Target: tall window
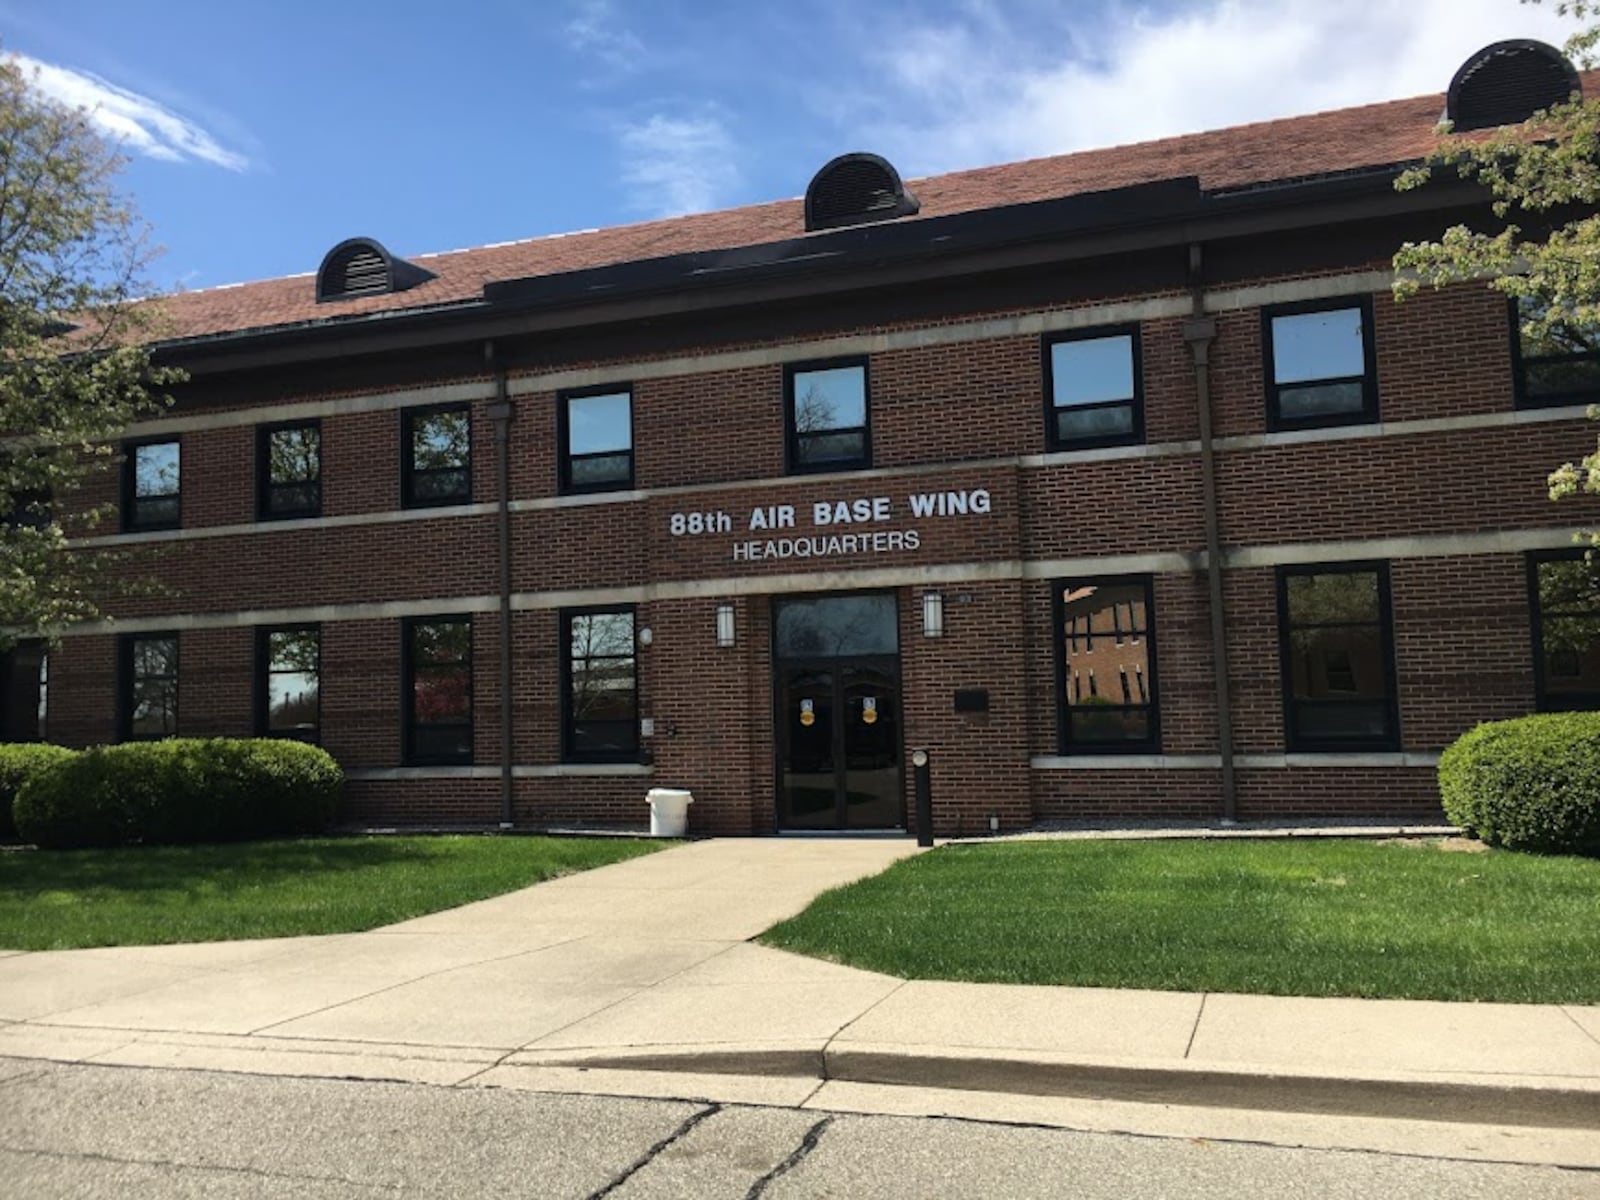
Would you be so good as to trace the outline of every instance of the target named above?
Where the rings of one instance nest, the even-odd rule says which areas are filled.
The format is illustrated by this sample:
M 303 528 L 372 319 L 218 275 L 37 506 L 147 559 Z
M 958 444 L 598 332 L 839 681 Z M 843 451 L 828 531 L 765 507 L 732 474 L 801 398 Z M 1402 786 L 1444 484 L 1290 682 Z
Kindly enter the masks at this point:
M 1047 410 L 1047 442 L 1056 449 L 1135 443 L 1143 439 L 1142 385 L 1138 326 L 1047 337 L 1044 344 Z
M 176 633 L 122 635 L 120 641 L 120 675 L 122 683 L 119 710 L 120 737 L 124 740 L 154 739 L 176 735 L 178 727 L 178 637 Z
M 320 462 L 320 426 L 316 421 L 266 427 L 258 429 L 258 518 L 264 520 L 318 516 L 321 511 Z
M 867 361 L 855 359 L 790 365 L 785 368 L 787 457 L 789 469 L 794 472 L 831 470 L 870 466 L 871 460 Z
M 614 387 L 601 390 L 562 394 L 559 402 L 561 447 L 560 484 L 563 493 L 623 489 L 633 485 L 632 393 L 627 387 Z
M 1060 690 L 1059 721 L 1062 752 L 1126 753 L 1156 750 L 1159 740 L 1151 586 L 1149 577 L 1060 581 L 1056 586 L 1055 603 Z
M 258 629 L 257 634 L 257 728 L 260 735 L 296 738 L 314 742 L 320 739 L 320 632 L 316 625 L 286 628 Z
M 425 507 L 469 502 L 471 497 L 470 442 L 470 411 L 466 404 L 402 410 L 403 502 L 406 507 Z
M 1278 600 L 1287 746 L 1289 750 L 1378 750 L 1398 748 L 1399 739 L 1388 571 L 1386 565 L 1365 563 L 1286 568 L 1278 570 Z
M 125 449 L 126 456 L 123 475 L 123 528 L 128 531 L 139 531 L 178 528 L 181 518 L 180 465 L 180 443 L 176 439 L 128 444 Z
M 1600 709 L 1600 564 L 1591 564 L 1580 549 L 1530 555 L 1529 566 L 1537 699 L 1540 710 Z
M 1565 320 L 1547 306 L 1524 297 L 1512 302 L 1510 310 L 1514 344 L 1516 398 L 1519 407 L 1549 407 L 1580 404 L 1600 400 L 1600 329 Z
M 31 742 L 46 739 L 46 728 L 48 677 L 48 655 L 44 642 L 30 640 L 18 642 L 8 651 L 0 654 L 0 742 Z
M 408 618 L 404 627 L 405 720 L 404 725 L 404 758 L 411 764 L 466 764 L 472 762 L 473 744 L 472 709 L 472 629 L 470 616 Z
M 609 762 L 638 761 L 639 740 L 634 610 L 628 609 L 567 611 L 561 615 L 565 654 L 563 753 L 565 760 Z
M 1280 430 L 1374 422 L 1379 415 L 1370 298 L 1363 297 L 1336 301 L 1318 301 L 1262 309 L 1269 429 Z

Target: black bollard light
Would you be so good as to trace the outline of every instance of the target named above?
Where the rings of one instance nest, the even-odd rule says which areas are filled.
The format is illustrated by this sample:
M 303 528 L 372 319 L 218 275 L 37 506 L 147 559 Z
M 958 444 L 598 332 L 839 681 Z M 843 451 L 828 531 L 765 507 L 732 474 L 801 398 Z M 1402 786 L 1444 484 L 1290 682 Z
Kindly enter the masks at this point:
M 924 749 L 916 749 L 912 755 L 914 775 L 915 809 L 918 845 L 923 848 L 933 846 L 931 781 L 928 752 Z

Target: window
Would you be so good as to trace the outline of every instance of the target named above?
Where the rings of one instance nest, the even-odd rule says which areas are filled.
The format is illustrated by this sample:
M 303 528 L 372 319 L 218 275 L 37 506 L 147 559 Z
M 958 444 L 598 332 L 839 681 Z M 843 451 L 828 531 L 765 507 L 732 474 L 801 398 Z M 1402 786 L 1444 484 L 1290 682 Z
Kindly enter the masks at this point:
M 314 742 L 320 739 L 320 631 L 315 625 L 283 628 L 265 628 L 257 630 L 257 665 L 256 688 L 257 733 L 261 735 L 294 738 Z
M 405 683 L 404 758 L 410 764 L 469 764 L 473 757 L 472 702 L 472 627 L 469 615 L 409 619 L 405 622 L 403 655 Z
M 403 504 L 407 507 L 424 507 L 470 502 L 471 493 L 470 450 L 470 413 L 466 404 L 402 410 Z
M 139 531 L 177 528 L 180 524 L 180 443 L 174 439 L 130 444 L 126 446 L 123 482 L 123 528 L 128 531 Z
M 46 739 L 48 672 L 48 656 L 45 644 L 40 641 L 29 640 L 16 643 L 8 652 L 0 653 L 0 742 L 34 742 Z
M 1382 563 L 1279 568 L 1277 586 L 1287 748 L 1292 751 L 1382 750 L 1399 748 L 1388 570 Z
M 1124 753 L 1156 751 L 1159 739 L 1152 612 L 1152 589 L 1149 577 L 1059 581 L 1054 592 L 1060 701 L 1058 706 L 1059 736 L 1063 752 Z
M 625 489 L 633 485 L 632 420 L 632 393 L 628 387 L 613 387 L 596 391 L 565 393 L 559 399 L 560 442 L 562 449 L 560 468 L 560 487 L 563 493 Z
M 319 516 L 321 511 L 320 466 L 320 426 L 316 421 L 265 427 L 258 430 L 257 478 L 258 482 L 258 519 L 265 520 Z
M 1600 400 L 1600 329 L 1562 320 L 1546 306 L 1526 297 L 1511 302 L 1510 313 L 1513 335 L 1516 400 L 1518 407 L 1549 407 L 1581 404 Z M 1525 328 L 1532 321 L 1535 328 Z
M 1106 329 L 1047 338 L 1044 343 L 1047 443 L 1055 449 L 1136 443 L 1143 439 L 1142 385 L 1139 334 L 1136 326 L 1110 330 Z
M 122 635 L 119 646 L 121 681 L 119 715 L 120 735 L 123 740 L 155 739 L 176 735 L 178 726 L 178 638 L 176 633 Z
M 1538 708 L 1544 710 L 1600 709 L 1600 564 L 1590 564 L 1582 550 L 1534 554 L 1529 560 L 1533 644 Z
M 1274 431 L 1373 422 L 1378 418 L 1375 354 L 1372 333 L 1371 299 L 1365 297 L 1263 308 L 1263 342 L 1267 379 L 1268 427 Z
M 785 368 L 787 459 L 790 472 L 833 470 L 870 466 L 871 459 L 867 362 L 857 359 L 790 365 Z
M 639 744 L 634 610 L 628 609 L 566 611 L 562 615 L 562 634 L 565 649 L 563 755 L 567 761 L 627 762 L 638 760 Z

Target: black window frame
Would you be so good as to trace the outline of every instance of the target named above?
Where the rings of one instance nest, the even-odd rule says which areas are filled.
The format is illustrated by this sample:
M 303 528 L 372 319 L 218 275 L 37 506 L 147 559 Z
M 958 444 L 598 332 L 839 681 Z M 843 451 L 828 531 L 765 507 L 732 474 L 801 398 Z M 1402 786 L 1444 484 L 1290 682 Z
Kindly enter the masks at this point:
M 1562 393 L 1541 397 L 1530 396 L 1527 384 L 1527 369 L 1530 364 L 1593 361 L 1600 365 L 1600 351 L 1547 355 L 1525 355 L 1523 351 L 1522 317 L 1518 297 L 1508 297 L 1508 318 L 1510 326 L 1515 408 L 1532 410 L 1569 407 L 1578 407 L 1600 402 L 1600 385 L 1584 391 Z
M 1144 419 L 1144 391 L 1141 326 L 1138 322 L 1045 334 L 1041 340 L 1044 415 L 1047 447 L 1052 451 L 1061 451 L 1144 444 L 1146 437 Z M 1120 337 L 1131 337 L 1132 396 L 1124 400 L 1105 401 L 1081 405 L 1057 405 L 1054 400 L 1055 382 L 1054 347 L 1063 344 Z M 1132 410 L 1132 427 L 1129 433 L 1071 438 L 1060 438 L 1057 413 L 1064 411 L 1090 411 L 1126 407 Z
M 475 759 L 475 685 L 473 663 L 475 635 L 472 613 L 441 613 L 409 617 L 402 619 L 402 701 L 401 706 L 402 762 L 409 766 L 473 765 Z M 467 673 L 467 720 L 463 722 L 418 722 L 415 715 L 415 672 L 416 666 L 413 631 L 418 625 L 465 624 L 468 629 L 468 651 L 464 661 Z M 418 729 L 453 729 L 463 727 L 467 729 L 466 754 L 419 753 L 414 743 Z
M 1600 691 L 1557 693 L 1557 703 L 1551 703 L 1547 691 L 1546 657 L 1544 643 L 1544 621 L 1547 614 L 1543 610 L 1539 586 L 1538 569 L 1541 564 L 1560 561 L 1583 561 L 1587 556 L 1586 550 L 1580 547 L 1575 548 L 1528 552 L 1526 564 L 1529 599 L 1529 617 L 1533 659 L 1536 710 L 1542 712 L 1590 711 L 1600 710 Z M 1591 570 L 1600 570 L 1598 563 Z
M 405 509 L 446 507 L 471 504 L 473 491 L 472 448 L 473 431 L 472 406 L 470 402 L 447 403 L 406 407 L 400 410 L 401 492 L 401 505 Z M 465 465 L 460 468 L 436 468 L 419 471 L 414 467 L 415 453 L 413 421 L 441 413 L 464 413 L 467 418 L 467 449 Z M 465 473 L 465 493 L 438 497 L 417 497 L 415 483 L 417 476 L 459 470 Z
M 322 648 L 321 642 L 322 628 L 319 622 L 256 627 L 253 688 L 254 704 L 254 727 L 257 736 L 302 741 L 312 744 L 320 744 L 322 739 L 321 678 Z M 270 638 L 272 634 L 314 632 L 317 640 L 317 656 L 314 672 L 317 682 L 317 707 L 315 724 L 309 732 L 276 731 L 270 728 L 270 678 L 272 674 L 270 659 Z
M 572 607 L 559 610 L 559 622 L 561 674 L 561 756 L 564 763 L 583 764 L 587 763 L 610 764 L 640 762 L 644 743 L 640 733 L 640 698 L 639 627 L 637 606 L 629 604 Z M 624 613 L 631 615 L 633 626 L 633 690 L 632 747 L 608 754 L 581 750 L 575 745 L 575 724 L 573 710 L 573 687 L 572 622 L 575 617 Z
M 181 729 L 181 639 L 177 629 L 120 634 L 118 640 L 116 716 L 119 742 L 156 741 L 180 735 Z M 135 645 L 141 641 L 170 640 L 173 646 L 171 675 L 151 678 L 171 678 L 173 694 L 171 731 L 159 735 L 135 734 L 133 730 L 134 703 L 133 688 L 138 681 L 134 675 Z
M 783 368 L 785 427 L 785 465 L 787 474 L 812 474 L 870 469 L 873 463 L 871 370 L 868 356 L 858 355 L 788 363 Z M 798 431 L 796 427 L 795 396 L 795 382 L 798 375 L 813 372 L 858 367 L 862 374 L 863 402 L 863 424 L 859 426 L 837 426 L 824 431 Z M 858 459 L 808 463 L 801 461 L 800 446 L 802 437 L 851 432 L 859 429 L 862 436 L 862 452 Z
M 182 501 L 183 449 L 182 438 L 178 435 L 156 435 L 122 442 L 124 458 L 121 482 L 121 530 L 128 533 L 161 531 L 182 528 Z M 141 520 L 138 515 L 137 476 L 136 452 L 141 447 L 174 444 L 178 449 L 178 490 L 172 498 L 176 501 L 176 515 L 169 520 Z
M 315 518 L 322 515 L 322 439 L 320 418 L 278 422 L 257 426 L 256 466 L 257 492 L 257 521 L 270 521 Z M 312 480 L 297 484 L 292 483 L 280 484 L 272 481 L 270 471 L 270 450 L 272 434 L 301 429 L 314 429 L 317 433 L 317 476 Z M 314 504 L 297 508 L 274 509 L 272 502 L 273 491 L 278 488 L 314 486 L 317 495 Z
M 1284 741 L 1286 753 L 1352 753 L 1397 752 L 1402 748 L 1390 567 L 1384 559 L 1358 561 L 1286 565 L 1275 568 L 1277 632 L 1279 650 Z M 1295 576 L 1374 574 L 1377 580 L 1385 689 L 1385 716 L 1388 730 L 1383 736 L 1366 738 L 1321 738 L 1300 734 L 1296 728 L 1289 614 L 1288 581 Z M 1367 623 L 1325 623 L 1319 627 Z
M 1054 631 L 1056 731 L 1058 752 L 1062 755 L 1126 755 L 1159 754 L 1161 750 L 1159 672 L 1153 578 L 1151 574 L 1061 576 L 1052 581 L 1052 619 Z M 1068 679 L 1064 591 L 1069 584 L 1075 587 L 1092 586 L 1099 588 L 1136 586 L 1142 588 L 1146 619 L 1144 633 L 1148 671 L 1147 686 L 1148 700 L 1140 704 L 1114 704 L 1105 707 L 1117 709 L 1147 708 L 1149 734 L 1138 742 L 1125 739 L 1110 740 L 1074 739 L 1071 730 L 1071 707 L 1067 701 Z
M 36 743 L 48 741 L 47 716 L 49 643 L 37 638 L 24 638 L 16 641 L 8 648 L 0 652 L 0 743 Z M 31 701 L 27 699 L 31 688 Z
M 1364 294 L 1263 306 L 1261 310 L 1262 362 L 1265 388 L 1267 429 L 1272 432 L 1341 427 L 1377 423 L 1380 417 L 1375 330 L 1372 296 Z M 1275 350 L 1272 322 L 1277 318 L 1353 309 L 1360 311 L 1363 348 L 1363 372 L 1361 376 L 1343 376 L 1279 385 L 1275 379 Z M 1362 409 L 1346 413 L 1305 417 L 1282 417 L 1280 407 L 1280 391 L 1316 383 L 1330 384 L 1357 380 L 1362 383 Z
M 558 489 L 560 494 L 584 494 L 631 490 L 635 485 L 635 390 L 632 383 L 617 383 L 611 385 L 562 390 L 557 393 L 558 448 Z M 630 437 L 627 452 L 628 472 L 625 480 L 594 483 L 577 483 L 573 482 L 571 466 L 574 460 L 617 456 L 620 451 L 573 455 L 570 448 L 570 420 L 569 405 L 571 401 L 623 394 L 627 395 Z

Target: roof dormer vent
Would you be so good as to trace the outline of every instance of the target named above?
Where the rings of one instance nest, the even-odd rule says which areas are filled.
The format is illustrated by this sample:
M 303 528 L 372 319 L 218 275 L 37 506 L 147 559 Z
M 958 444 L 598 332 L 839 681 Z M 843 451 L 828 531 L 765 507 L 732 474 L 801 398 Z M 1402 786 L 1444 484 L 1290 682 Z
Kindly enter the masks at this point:
M 1456 132 L 1520 123 L 1540 111 L 1583 92 L 1580 79 L 1572 64 L 1553 46 L 1534 40 L 1508 40 L 1489 45 L 1469 58 L 1454 75 L 1448 90 L 1446 116 Z
M 805 227 L 808 232 L 888 220 L 917 213 L 921 207 L 916 199 L 904 186 L 896 169 L 881 156 L 868 153 L 849 153 L 831 160 L 812 179 L 805 196 Z
M 393 256 L 376 240 L 368 238 L 353 238 L 336 245 L 325 257 L 317 273 L 317 300 L 323 302 L 403 291 L 437 277 L 432 273 L 406 260 Z

